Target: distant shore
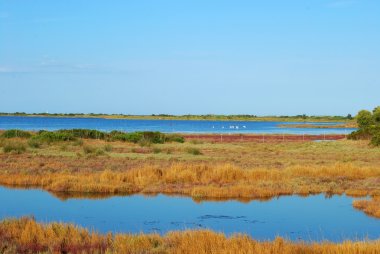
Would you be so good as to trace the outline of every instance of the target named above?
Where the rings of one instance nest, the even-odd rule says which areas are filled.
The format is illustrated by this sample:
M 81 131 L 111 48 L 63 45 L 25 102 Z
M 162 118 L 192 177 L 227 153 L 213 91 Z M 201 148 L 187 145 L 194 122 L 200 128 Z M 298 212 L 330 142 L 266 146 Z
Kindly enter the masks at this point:
M 354 124 L 354 120 L 350 118 L 342 116 L 307 116 L 303 115 L 291 116 L 267 116 L 245 115 L 216 115 L 212 114 L 204 115 L 168 115 L 164 114 L 154 115 L 156 114 L 148 115 L 135 115 L 113 114 L 92 114 L 72 113 L 62 114 L 40 113 L 19 113 L 0 113 L 0 116 L 10 116 L 33 117 L 47 117 L 70 118 L 91 118 L 114 119 L 121 119 L 144 120 L 197 120 L 220 121 L 267 121 L 290 122 L 340 122 L 345 123 Z M 290 125 L 285 127 L 291 127 Z

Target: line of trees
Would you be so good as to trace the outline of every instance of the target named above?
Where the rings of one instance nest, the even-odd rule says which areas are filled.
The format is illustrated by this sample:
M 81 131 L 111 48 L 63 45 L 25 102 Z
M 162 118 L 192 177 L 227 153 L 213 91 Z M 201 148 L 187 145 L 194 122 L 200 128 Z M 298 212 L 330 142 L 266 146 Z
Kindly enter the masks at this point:
M 380 106 L 377 106 L 372 112 L 367 110 L 362 110 L 357 114 L 356 118 L 358 126 L 358 130 L 351 133 L 348 137 L 350 139 L 356 140 L 361 139 L 367 139 L 371 140 L 371 144 L 375 146 L 380 146 Z
M 57 117 L 61 116 L 68 117 L 84 117 L 88 116 L 95 117 L 105 117 L 109 116 L 122 117 L 139 117 L 152 118 L 189 119 L 212 119 L 229 120 L 237 119 L 244 120 L 266 118 L 283 118 L 292 119 L 299 120 L 297 119 L 310 120 L 339 120 L 337 121 L 346 120 L 351 120 L 352 118 L 351 113 L 346 116 L 310 116 L 305 114 L 299 115 L 275 115 L 259 116 L 251 114 L 237 114 L 225 115 L 211 114 L 199 115 L 189 114 L 183 115 L 161 114 L 142 115 L 120 114 L 115 114 L 93 113 L 36 113 L 14 112 L 15 113 L 0 112 L 0 116 L 50 116 Z

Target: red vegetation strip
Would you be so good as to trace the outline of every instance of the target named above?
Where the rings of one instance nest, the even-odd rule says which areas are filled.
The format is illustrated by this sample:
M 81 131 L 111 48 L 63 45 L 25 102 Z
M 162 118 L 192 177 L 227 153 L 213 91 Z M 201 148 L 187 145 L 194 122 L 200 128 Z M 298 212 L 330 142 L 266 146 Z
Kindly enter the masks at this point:
M 291 141 L 296 142 L 310 141 L 321 140 L 336 140 L 345 139 L 347 135 L 341 134 L 337 134 L 315 135 L 295 135 L 267 134 L 263 135 L 259 134 L 187 134 L 183 135 L 186 140 L 201 140 L 213 142 L 223 142 L 227 143 L 234 142 L 281 142 L 285 141 L 287 142 Z

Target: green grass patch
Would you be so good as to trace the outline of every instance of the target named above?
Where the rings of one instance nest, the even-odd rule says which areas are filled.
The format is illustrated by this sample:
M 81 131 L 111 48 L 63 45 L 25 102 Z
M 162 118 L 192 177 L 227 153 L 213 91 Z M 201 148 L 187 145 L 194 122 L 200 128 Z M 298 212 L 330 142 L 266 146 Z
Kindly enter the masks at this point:
M 4 138 L 29 138 L 33 135 L 31 133 L 26 131 L 14 129 L 10 129 L 12 130 L 8 130 L 4 131 L 2 135 L 0 135 Z

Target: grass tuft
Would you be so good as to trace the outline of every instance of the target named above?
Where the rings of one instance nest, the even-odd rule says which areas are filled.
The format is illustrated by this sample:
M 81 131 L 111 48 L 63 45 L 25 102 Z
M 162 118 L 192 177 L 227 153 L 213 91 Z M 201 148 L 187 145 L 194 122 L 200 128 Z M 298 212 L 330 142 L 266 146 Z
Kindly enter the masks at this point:
M 197 148 L 188 148 L 186 149 L 187 153 L 194 155 L 202 155 L 203 153 Z
M 26 150 L 26 145 L 23 143 L 15 141 L 11 142 L 7 142 L 3 147 L 4 154 L 5 153 L 13 153 L 20 154 L 25 152 Z

